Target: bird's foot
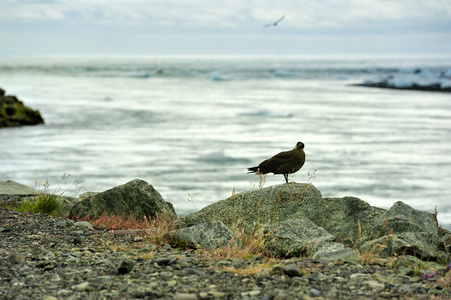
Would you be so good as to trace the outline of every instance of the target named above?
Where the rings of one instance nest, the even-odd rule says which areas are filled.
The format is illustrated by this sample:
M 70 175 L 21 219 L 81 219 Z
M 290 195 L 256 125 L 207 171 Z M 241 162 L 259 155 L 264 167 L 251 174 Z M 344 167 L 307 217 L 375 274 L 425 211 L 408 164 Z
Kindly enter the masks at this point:
M 286 183 L 288 183 L 288 174 L 283 174 L 285 179 Z

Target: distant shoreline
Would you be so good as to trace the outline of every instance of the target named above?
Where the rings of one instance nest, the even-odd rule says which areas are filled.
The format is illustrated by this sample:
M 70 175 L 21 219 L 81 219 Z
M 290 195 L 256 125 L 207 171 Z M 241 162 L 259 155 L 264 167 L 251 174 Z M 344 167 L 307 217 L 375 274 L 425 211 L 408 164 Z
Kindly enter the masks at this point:
M 439 84 L 435 85 L 425 86 L 414 85 L 410 87 L 397 87 L 388 85 L 387 82 L 379 82 L 377 83 L 369 83 L 351 84 L 351 86 L 369 87 L 372 88 L 381 88 L 399 90 L 412 90 L 419 91 L 440 92 L 446 92 L 450 93 L 451 91 L 451 87 L 447 88 L 441 88 Z

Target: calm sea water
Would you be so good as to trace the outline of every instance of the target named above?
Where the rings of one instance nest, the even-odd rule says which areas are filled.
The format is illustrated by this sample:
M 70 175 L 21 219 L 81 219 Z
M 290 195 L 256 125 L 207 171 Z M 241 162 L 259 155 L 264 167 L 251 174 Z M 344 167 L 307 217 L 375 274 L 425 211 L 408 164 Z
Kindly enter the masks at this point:
M 327 197 L 356 196 L 378 207 L 389 208 L 397 201 L 402 201 L 414 208 L 433 212 L 437 207 L 439 222 L 444 227 L 451 229 L 451 94 L 442 93 L 377 89 L 351 86 L 370 77 L 387 76 L 403 68 L 422 67 L 438 73 L 451 68 L 451 59 L 403 58 L 221 57 L 61 57 L 56 58 L 4 58 L 0 60 L 0 87 L 17 96 L 28 105 L 40 111 L 46 121 L 46 125 L 0 129 L 0 180 L 10 179 L 34 187 L 36 182 L 51 178 L 54 189 L 60 182 L 60 177 L 66 172 L 73 175 L 60 183 L 68 196 L 76 193 L 75 182 L 90 191 L 102 191 L 138 178 L 148 181 L 160 192 L 165 200 L 173 203 L 179 214 L 186 214 L 230 196 L 234 188 L 239 192 L 257 188 L 259 178 L 246 170 L 278 152 L 292 149 L 297 141 L 305 142 L 307 159 L 303 168 L 290 179 L 297 182 L 307 182 L 309 173 L 317 176 L 310 181 Z M 284 183 L 283 175 L 267 175 L 266 186 Z

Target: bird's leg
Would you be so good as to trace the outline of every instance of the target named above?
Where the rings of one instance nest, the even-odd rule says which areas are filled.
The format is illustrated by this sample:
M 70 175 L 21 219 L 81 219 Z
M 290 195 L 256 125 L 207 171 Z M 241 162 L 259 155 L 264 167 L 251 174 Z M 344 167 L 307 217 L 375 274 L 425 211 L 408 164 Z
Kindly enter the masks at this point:
M 288 183 L 288 174 L 283 174 L 285 179 L 286 183 Z

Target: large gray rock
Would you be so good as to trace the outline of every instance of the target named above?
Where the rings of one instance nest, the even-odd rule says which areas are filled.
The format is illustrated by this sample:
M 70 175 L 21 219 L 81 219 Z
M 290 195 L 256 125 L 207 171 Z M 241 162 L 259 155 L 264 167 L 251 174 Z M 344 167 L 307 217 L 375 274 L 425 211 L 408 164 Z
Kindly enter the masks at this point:
M 172 206 L 165 202 L 161 195 L 151 185 L 141 179 L 136 179 L 123 185 L 118 186 L 103 192 L 94 194 L 74 205 L 70 212 L 69 217 L 74 218 L 81 218 L 85 216 L 92 218 L 96 218 L 104 213 L 109 214 L 119 214 L 132 215 L 139 218 L 145 218 L 152 219 L 159 215 L 163 215 L 170 219 L 175 218 L 176 214 Z
M 270 252 L 278 257 L 307 256 L 314 253 L 324 246 L 324 245 L 335 241 L 335 237 L 322 228 L 315 225 L 312 221 L 305 219 L 290 219 L 273 224 L 265 227 L 264 232 L 265 236 L 265 250 Z
M 7 180 L 5 181 L 0 181 L 0 195 L 24 195 L 22 196 L 34 195 L 36 194 L 35 190 L 29 186 L 24 185 L 12 180 Z
M 440 240 L 438 234 L 438 223 L 435 215 L 428 212 L 416 210 L 400 201 L 394 204 L 391 208 L 373 222 L 372 225 L 365 230 L 360 241 L 364 250 L 376 249 L 375 245 L 381 245 L 379 253 L 380 256 L 390 256 L 394 254 L 403 255 L 413 255 L 424 259 L 435 260 L 439 255 L 438 249 Z
M 307 199 L 316 198 L 321 198 L 321 194 L 312 184 L 290 183 L 278 185 L 256 190 L 244 192 L 234 195 L 224 200 L 219 201 L 208 206 L 197 212 L 182 218 L 178 225 L 181 228 L 212 221 L 221 221 L 226 225 L 230 227 L 238 226 L 243 227 L 247 232 L 261 230 L 266 226 L 278 222 L 281 211 L 288 206 L 293 205 L 298 206 L 302 206 Z
M 384 214 L 385 210 L 373 207 L 364 201 L 354 197 L 345 197 L 343 198 L 308 198 L 300 205 L 296 203 L 292 203 L 283 210 L 280 215 L 280 221 L 295 219 L 309 219 L 318 226 L 322 227 L 328 232 L 336 237 L 337 241 L 343 242 L 351 247 L 357 240 L 361 238 L 362 232 L 377 218 Z
M 50 191 L 37 191 L 30 187 L 11 180 L 7 180 L 5 181 L 0 181 L 0 203 L 6 206 L 17 206 L 26 201 L 34 201 L 38 197 L 44 195 Z M 60 215 L 66 216 L 69 212 L 72 207 L 77 200 L 76 198 L 64 196 L 57 193 L 55 194 L 58 195 L 58 199 L 61 204 L 61 208 L 59 212 Z
M 324 260 L 340 260 L 355 263 L 360 263 L 367 258 L 379 256 L 385 257 L 395 254 L 411 254 L 423 259 L 438 260 L 447 260 L 446 256 L 439 246 L 440 239 L 448 241 L 446 232 L 439 236 L 437 221 L 434 214 L 422 211 L 415 210 L 401 202 L 396 202 L 390 210 L 373 207 L 366 202 L 354 197 L 332 198 L 322 198 L 320 193 L 313 185 L 290 183 L 238 194 L 208 206 L 196 213 L 183 217 L 178 224 L 179 228 L 187 227 L 216 220 L 222 221 L 231 228 L 238 227 L 250 232 L 265 233 L 265 249 L 277 256 L 296 256 L 305 255 Z
M 225 246 L 231 244 L 236 244 L 240 245 L 241 241 L 236 236 L 233 232 L 220 221 L 215 221 L 211 222 L 208 222 L 177 230 L 177 231 L 167 234 L 172 237 L 175 243 L 177 244 L 194 248 L 202 248 L 204 249 L 217 248 L 221 246 Z
M 22 202 L 32 197 L 36 196 L 36 191 L 32 188 L 28 186 L 19 183 L 12 180 L 7 180 L 5 181 L 0 181 L 0 202 L 7 206 L 17 204 Z

